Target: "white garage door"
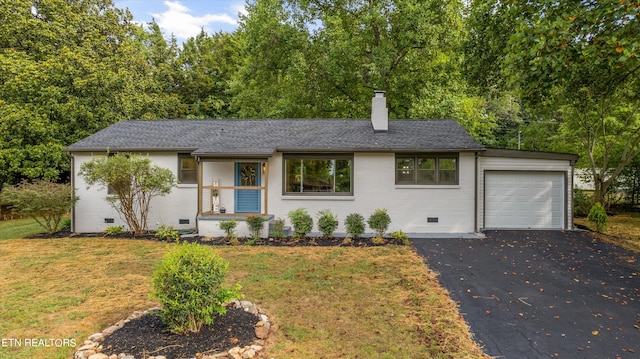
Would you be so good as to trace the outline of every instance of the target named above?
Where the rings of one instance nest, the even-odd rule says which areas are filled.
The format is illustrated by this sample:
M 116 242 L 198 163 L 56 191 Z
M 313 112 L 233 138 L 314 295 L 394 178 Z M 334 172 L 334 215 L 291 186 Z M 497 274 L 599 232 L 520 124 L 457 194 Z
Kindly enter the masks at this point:
M 562 229 L 564 225 L 565 190 L 563 173 L 559 172 L 500 171 L 486 171 L 485 176 L 485 228 L 538 229 Z

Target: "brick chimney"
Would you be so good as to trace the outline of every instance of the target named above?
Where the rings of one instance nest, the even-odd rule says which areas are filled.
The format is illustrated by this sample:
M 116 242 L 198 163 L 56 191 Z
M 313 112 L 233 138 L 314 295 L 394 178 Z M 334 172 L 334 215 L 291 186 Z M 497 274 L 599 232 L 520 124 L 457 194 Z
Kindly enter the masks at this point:
M 372 99 L 371 121 L 373 126 L 374 132 L 388 132 L 388 110 L 386 104 L 385 91 L 376 90 Z

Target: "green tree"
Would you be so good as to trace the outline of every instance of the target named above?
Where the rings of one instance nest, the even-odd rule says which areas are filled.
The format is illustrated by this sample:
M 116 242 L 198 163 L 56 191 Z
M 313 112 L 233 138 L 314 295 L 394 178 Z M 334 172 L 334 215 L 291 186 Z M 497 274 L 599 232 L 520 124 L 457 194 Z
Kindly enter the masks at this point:
M 79 198 L 73 194 L 73 188 L 68 184 L 60 184 L 39 180 L 33 181 L 24 181 L 17 185 L 5 187 L 0 194 L 2 198 L 1 203 L 8 203 L 16 213 L 28 216 L 32 218 L 49 233 L 53 233 L 57 230 L 64 215 L 68 214 L 72 206 Z
M 186 113 L 189 117 L 216 118 L 230 118 L 237 117 L 236 113 L 231 109 L 231 95 L 230 91 L 232 79 L 241 64 L 239 40 L 241 40 L 238 32 L 230 33 L 220 32 L 210 35 L 202 31 L 197 36 L 189 39 L 183 44 L 177 62 L 180 69 L 177 82 L 176 92 L 180 97 Z
M 64 147 L 120 120 L 135 118 L 147 119 L 168 117 L 178 109 L 179 98 L 166 90 L 172 88 L 161 83 L 162 77 L 156 76 L 157 70 L 140 49 L 144 46 L 134 38 L 137 28 L 128 12 L 115 8 L 111 0 L 62 1 L 58 0 L 18 0 L 0 2 L 0 84 L 0 182 L 17 183 L 23 178 L 63 179 L 64 174 L 69 172 L 69 161 L 64 152 Z
M 106 199 L 128 225 L 130 231 L 137 235 L 147 231 L 147 219 L 151 202 L 154 197 L 168 195 L 177 182 L 172 172 L 168 169 L 153 165 L 148 157 L 134 154 L 119 153 L 112 156 L 101 156 L 81 164 L 79 175 L 83 177 L 88 186 L 99 185 L 105 188 L 109 188 L 113 194 L 108 195 Z
M 374 89 L 387 90 L 391 118 L 456 117 L 466 116 L 462 122 L 476 132 L 477 120 L 484 124 L 486 119 L 478 115 L 483 104 L 476 99 L 466 96 L 464 82 L 460 70 L 459 48 L 462 28 L 462 1 L 429 0 L 425 1 L 399 0 L 367 1 L 345 0 L 331 2 L 312 0 L 294 2 L 279 0 L 256 0 L 248 3 L 246 16 L 241 17 L 241 25 L 244 62 L 235 77 L 232 88 L 234 95 L 233 103 L 241 117 L 319 117 L 368 118 L 370 114 L 370 101 Z M 441 98 L 452 98 L 455 106 L 439 106 Z M 442 94 L 439 99 L 434 93 Z M 453 107 L 457 112 L 449 111 Z
M 503 83 L 517 90 L 528 107 L 539 117 L 558 124 L 556 136 L 552 137 L 553 148 L 562 148 L 579 152 L 584 159 L 582 164 L 591 169 L 596 189 L 596 200 L 602 202 L 609 187 L 627 164 L 640 153 L 640 81 L 639 77 L 640 61 L 637 54 L 640 49 L 640 35 L 637 30 L 640 24 L 640 8 L 635 1 L 580 1 L 574 2 L 545 0 L 521 2 L 493 0 L 473 1 L 471 11 L 484 11 L 484 16 L 491 15 L 491 19 L 474 28 L 476 39 L 484 31 L 483 45 L 475 51 L 476 57 L 468 60 L 483 63 L 476 68 L 476 74 L 486 71 L 494 77 L 498 72 L 486 70 L 491 66 L 497 66 L 503 75 Z M 477 55 L 486 50 L 486 58 Z

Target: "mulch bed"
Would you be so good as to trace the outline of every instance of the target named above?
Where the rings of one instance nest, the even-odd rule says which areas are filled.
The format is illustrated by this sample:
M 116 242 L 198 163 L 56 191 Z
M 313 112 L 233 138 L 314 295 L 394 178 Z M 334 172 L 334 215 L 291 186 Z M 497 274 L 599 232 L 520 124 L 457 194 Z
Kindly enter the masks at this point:
M 393 244 L 393 241 L 389 240 L 381 244 L 372 243 L 371 238 L 353 238 L 351 242 L 347 244 L 343 243 L 344 238 L 336 237 L 327 238 L 321 237 L 307 237 L 303 239 L 298 239 L 291 237 L 286 237 L 282 238 L 262 238 L 252 242 L 250 238 L 238 238 L 239 245 L 272 246 L 343 246 L 360 247 L 377 246 Z M 137 240 L 150 240 L 162 242 L 169 242 L 155 236 L 154 232 L 150 232 L 142 234 L 134 235 L 127 233 L 116 235 L 108 235 L 102 232 L 80 233 L 71 233 L 68 227 L 52 234 L 43 233 L 26 237 L 32 239 L 80 238 L 132 239 Z M 205 245 L 222 246 L 234 245 L 226 237 L 217 237 L 213 238 L 194 235 L 181 238 L 181 242 L 186 243 L 197 243 Z
M 252 344 L 255 338 L 255 332 L 254 325 L 259 321 L 259 317 L 244 310 L 228 307 L 226 314 L 216 317 L 212 325 L 204 326 L 199 333 L 190 333 L 185 335 L 172 334 L 155 311 L 128 322 L 124 326 L 105 338 L 102 344 L 104 348 L 103 353 L 107 355 L 126 353 L 137 358 L 144 358 L 162 355 L 168 358 L 194 358 L 199 353 L 205 355 L 223 352 L 237 346 L 243 347 Z

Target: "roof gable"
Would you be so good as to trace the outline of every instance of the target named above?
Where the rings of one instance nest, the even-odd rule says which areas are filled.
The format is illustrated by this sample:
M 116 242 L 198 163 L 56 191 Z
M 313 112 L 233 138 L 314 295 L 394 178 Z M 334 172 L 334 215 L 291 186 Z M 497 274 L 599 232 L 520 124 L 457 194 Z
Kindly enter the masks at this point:
M 471 151 L 485 149 L 475 139 L 454 120 L 390 120 L 388 132 L 374 133 L 370 120 L 318 119 L 293 119 L 211 120 L 132 120 L 119 122 L 67 147 L 68 152 L 85 151 L 177 151 L 192 152 L 196 155 L 235 155 L 239 154 L 256 155 L 269 155 L 277 151 L 339 152 L 344 151 Z

